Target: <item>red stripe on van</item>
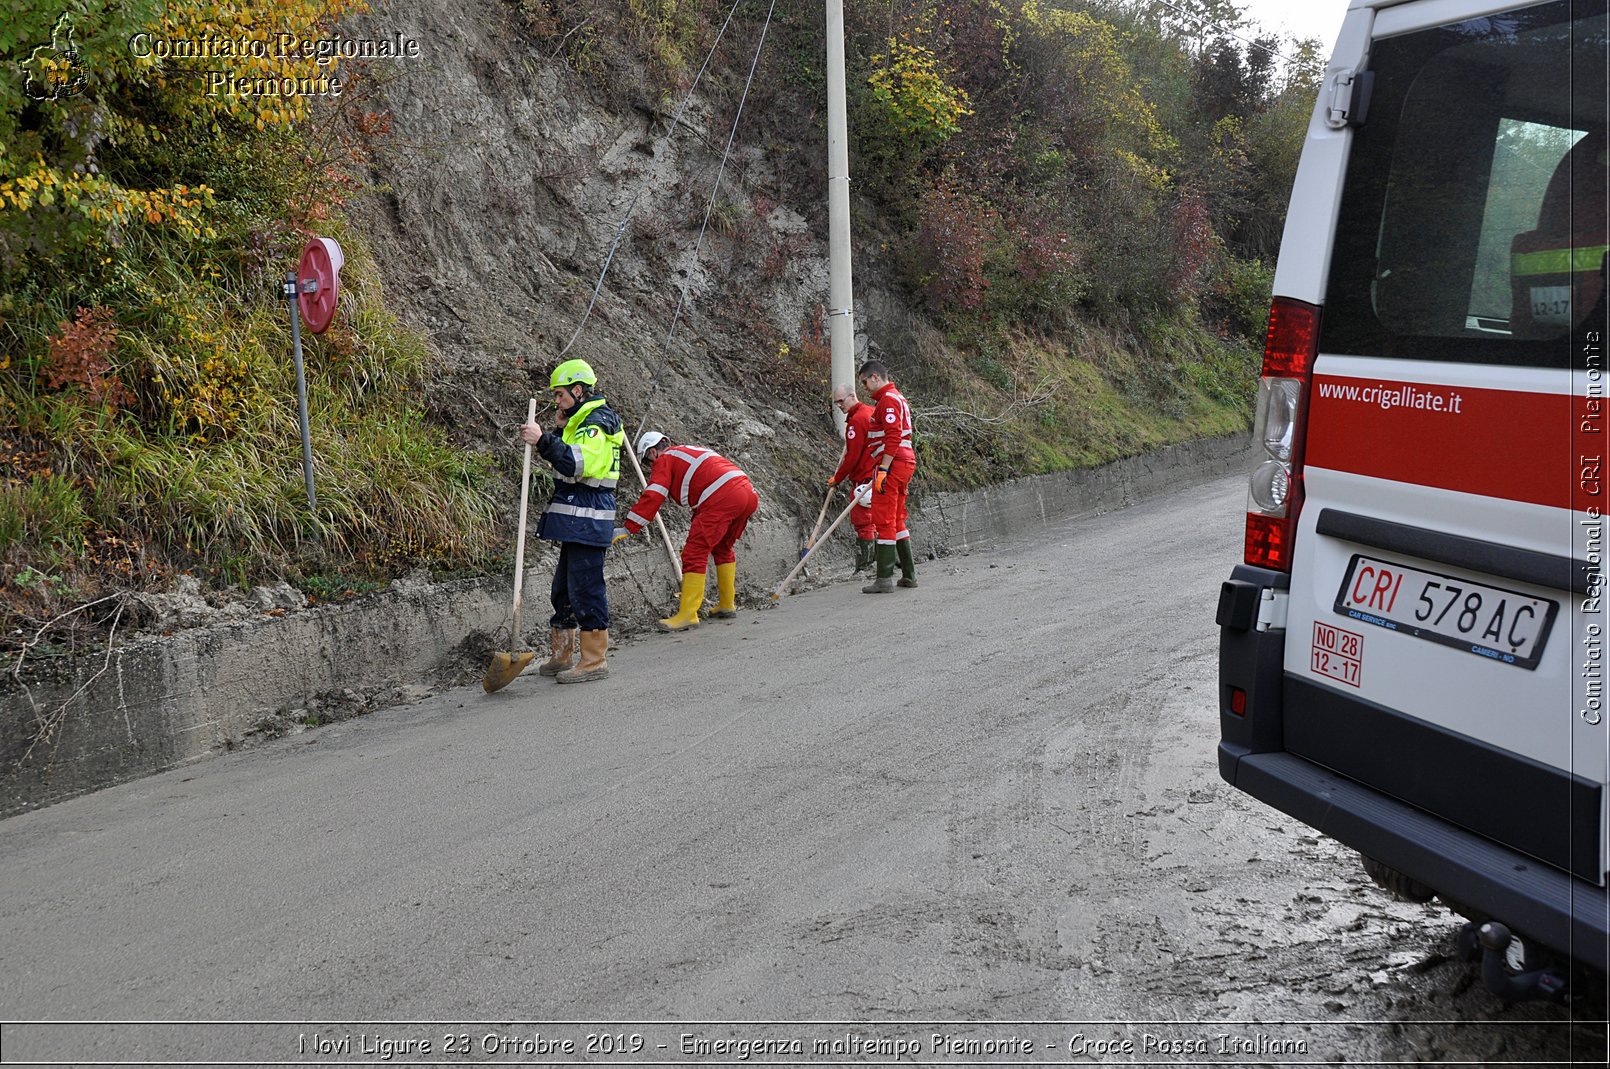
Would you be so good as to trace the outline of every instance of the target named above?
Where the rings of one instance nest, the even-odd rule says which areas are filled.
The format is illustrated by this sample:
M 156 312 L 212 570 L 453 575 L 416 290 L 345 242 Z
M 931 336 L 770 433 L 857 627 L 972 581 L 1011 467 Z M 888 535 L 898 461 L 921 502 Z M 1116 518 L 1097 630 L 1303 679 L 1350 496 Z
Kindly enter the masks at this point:
M 1604 507 L 1601 477 L 1604 399 L 1576 399 L 1574 423 L 1572 398 L 1566 395 L 1324 376 L 1312 380 L 1305 464 L 1389 480 L 1561 508 Z

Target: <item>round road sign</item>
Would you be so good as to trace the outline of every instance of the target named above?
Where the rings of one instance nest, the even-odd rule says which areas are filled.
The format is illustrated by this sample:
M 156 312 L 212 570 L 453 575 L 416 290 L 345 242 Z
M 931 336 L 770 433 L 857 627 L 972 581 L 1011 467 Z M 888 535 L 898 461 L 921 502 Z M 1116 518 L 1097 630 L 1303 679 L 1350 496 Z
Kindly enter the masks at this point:
M 339 244 L 335 240 L 326 238 L 311 238 L 303 249 L 298 271 L 300 310 L 309 330 L 315 333 L 323 333 L 333 320 L 339 292 L 339 272 L 344 262 L 344 255 Z

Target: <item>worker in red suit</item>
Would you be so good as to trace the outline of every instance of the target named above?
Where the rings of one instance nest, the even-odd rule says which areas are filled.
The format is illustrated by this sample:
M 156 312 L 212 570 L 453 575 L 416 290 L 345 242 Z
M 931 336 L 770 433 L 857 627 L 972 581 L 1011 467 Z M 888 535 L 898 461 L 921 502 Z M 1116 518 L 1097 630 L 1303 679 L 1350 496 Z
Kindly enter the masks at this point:
M 834 390 L 833 401 L 846 416 L 844 453 L 837 469 L 827 482 L 831 488 L 849 479 L 852 489 L 873 479 L 875 465 L 868 436 L 873 416 L 873 408 L 860 402 L 853 387 L 841 385 Z M 876 529 L 870 508 L 856 504 L 850 510 L 850 520 L 858 537 L 854 571 L 859 572 L 875 563 Z
M 636 453 L 649 469 L 647 489 L 629 511 L 623 528 L 616 529 L 615 542 L 650 525 L 659 509 L 668 499 L 693 508 L 691 528 L 680 558 L 683 575 L 679 609 L 672 617 L 657 621 L 661 630 L 678 631 L 697 625 L 706 584 L 706 571 L 711 557 L 716 563 L 718 602 L 713 618 L 733 618 L 736 614 L 735 587 L 736 566 L 735 545 L 759 505 L 758 495 L 744 472 L 726 458 L 706 448 L 673 444 L 659 431 L 645 431 L 636 442 Z
M 913 422 L 909 406 L 893 382 L 886 365 L 870 359 L 859 370 L 860 382 L 874 400 L 871 428 L 867 435 L 874 463 L 872 513 L 876 531 L 876 575 L 873 582 L 863 587 L 863 593 L 893 592 L 897 585 L 893 577 L 897 557 L 902 574 L 898 587 L 917 587 L 917 583 L 907 521 L 907 492 L 917 465 L 912 442 Z

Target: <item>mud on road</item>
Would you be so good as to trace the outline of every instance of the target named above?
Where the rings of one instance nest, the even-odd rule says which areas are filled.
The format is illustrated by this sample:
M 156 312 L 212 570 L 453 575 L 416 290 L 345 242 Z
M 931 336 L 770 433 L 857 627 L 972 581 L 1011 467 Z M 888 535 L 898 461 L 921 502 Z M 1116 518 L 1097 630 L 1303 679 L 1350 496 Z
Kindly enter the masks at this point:
M 31 1031 L 0 1025 L 7 1060 L 108 1061 L 138 1049 L 147 1060 L 277 1064 L 310 1036 L 362 1046 L 375 1025 L 312 1026 L 313 1015 L 349 1022 L 483 1021 L 477 1042 L 555 1037 L 553 1022 L 622 1022 L 682 1064 L 717 1060 L 717 1041 L 801 1040 L 806 1054 L 769 1059 L 783 1065 L 878 1061 L 875 1039 L 907 1042 L 897 1064 L 1602 1064 L 1604 1004 L 1501 1006 L 1453 950 L 1459 920 L 1439 908 L 1396 902 L 1372 885 L 1350 853 L 1224 784 L 1217 771 L 1215 607 L 1219 583 L 1239 554 L 1244 481 L 1232 477 L 1098 517 L 1037 526 L 1009 545 L 923 564 L 919 589 L 873 598 L 842 582 L 685 633 L 624 642 L 605 681 L 570 689 L 529 673 L 493 696 L 465 687 L 0 821 L 0 1020 L 279 1022 L 251 1035 L 218 1024 L 157 1035 L 84 1025 Z M 489 1059 L 440 1059 L 445 1028 L 387 1026 L 387 1043 L 433 1042 L 429 1065 Z
M 1068 1000 L 1094 1020 L 1179 1021 L 1204 1023 L 1106 1029 L 1138 1040 L 1144 1032 L 1185 1043 L 1205 1038 L 1217 1064 L 1235 1060 L 1218 1054 L 1220 1033 L 1275 1049 L 1243 1052 L 1247 1064 L 1282 1061 L 1478 1064 L 1602 1063 L 1605 1056 L 1605 987 L 1587 977 L 1572 1008 L 1536 1002 L 1506 1007 L 1482 986 L 1478 966 L 1457 959 L 1456 936 L 1464 920 L 1440 905 L 1399 902 L 1368 879 L 1356 854 L 1223 783 L 1204 740 L 1217 737 L 1210 701 L 1216 672 L 1216 649 L 1198 649 L 1123 710 L 1085 733 L 1079 818 L 1086 836 L 1109 844 L 1087 859 L 1070 890 L 1063 937 L 1076 961 Z M 1141 715 L 1155 730 L 1148 753 L 1133 754 L 1133 719 Z M 1302 1051 L 1277 1048 L 1301 1042 Z

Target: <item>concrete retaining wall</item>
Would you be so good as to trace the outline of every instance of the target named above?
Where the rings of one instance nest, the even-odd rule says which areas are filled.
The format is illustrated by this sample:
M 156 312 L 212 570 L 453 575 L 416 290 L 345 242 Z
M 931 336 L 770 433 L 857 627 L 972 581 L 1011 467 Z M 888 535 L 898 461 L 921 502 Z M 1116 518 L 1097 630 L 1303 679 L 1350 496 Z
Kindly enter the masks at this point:
M 341 604 L 137 639 L 115 649 L 109 660 L 97 653 L 21 689 L 8 678 L 0 679 L 0 815 L 12 814 L 301 728 L 305 720 L 336 718 L 419 698 L 430 688 L 478 680 L 494 649 L 507 648 L 511 586 L 496 578 L 435 584 L 398 581 L 389 591 Z M 1249 440 L 1237 437 L 1188 443 L 1092 469 L 1032 477 L 978 491 L 930 494 L 917 501 L 911 524 L 921 553 L 977 548 L 1043 523 L 1119 508 L 1152 495 L 1249 468 Z M 619 631 L 629 632 L 672 605 L 672 576 L 663 544 L 641 543 L 610 556 L 611 609 Z M 793 519 L 767 515 L 765 506 L 742 545 L 747 598 L 765 598 L 762 582 L 774 582 L 796 563 L 803 534 Z M 526 586 L 525 632 L 541 641 L 554 553 L 545 546 L 529 564 Z M 845 550 L 818 571 L 843 574 L 850 541 L 836 543 Z M 43 718 L 58 721 L 49 739 L 34 744 Z
M 987 545 L 1009 533 L 1023 531 L 1036 525 L 1119 509 L 1150 496 L 1250 469 L 1253 455 L 1249 438 L 1237 436 L 1187 443 L 1093 468 L 1029 477 L 975 491 L 932 494 L 922 500 L 921 537 L 924 545 L 944 553 Z

